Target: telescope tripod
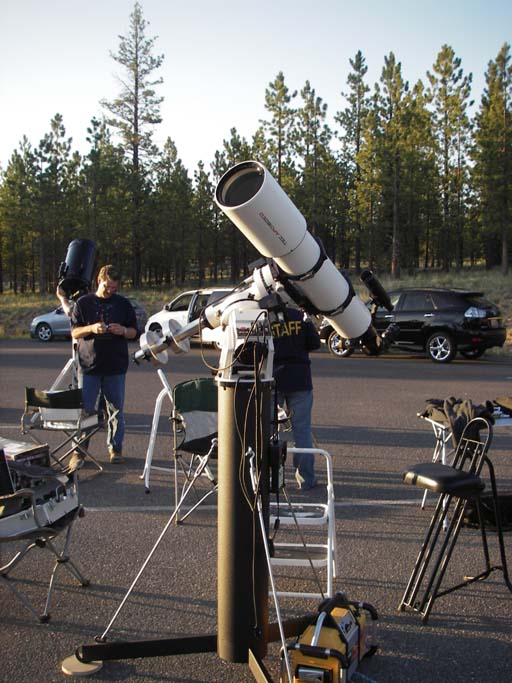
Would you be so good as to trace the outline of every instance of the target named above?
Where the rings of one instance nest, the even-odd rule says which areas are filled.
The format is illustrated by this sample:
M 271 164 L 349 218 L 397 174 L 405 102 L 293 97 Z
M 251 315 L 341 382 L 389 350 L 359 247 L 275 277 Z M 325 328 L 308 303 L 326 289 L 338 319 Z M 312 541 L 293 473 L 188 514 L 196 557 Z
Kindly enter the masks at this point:
M 80 369 L 78 357 L 78 353 L 76 344 L 72 339 L 72 352 L 71 356 L 66 363 L 50 388 L 50 390 L 55 391 L 61 389 L 75 389 L 80 387 L 79 379 L 79 373 Z M 66 384 L 65 380 L 69 376 L 71 377 Z
M 219 447 L 218 566 L 217 633 L 166 639 L 112 642 L 102 642 L 103 635 L 96 644 L 78 646 L 74 655 L 63 662 L 63 671 L 75 674 L 79 667 L 91 666 L 90 674 L 97 670 L 103 661 L 216 652 L 224 661 L 247 663 L 257 683 L 272 683 L 272 679 L 263 661 L 268 643 L 299 635 L 311 620 L 306 616 L 277 624 L 268 624 L 268 576 L 266 552 L 266 541 L 263 536 L 263 528 L 268 534 L 269 516 L 269 478 L 268 445 L 270 441 L 270 382 L 243 382 L 223 384 L 219 382 Z M 253 477 L 246 456 L 248 448 L 254 451 L 258 477 L 257 499 L 248 501 L 247 494 L 253 492 Z M 76 663 L 76 670 L 69 663 L 73 658 Z M 169 521 L 161 536 L 169 526 Z

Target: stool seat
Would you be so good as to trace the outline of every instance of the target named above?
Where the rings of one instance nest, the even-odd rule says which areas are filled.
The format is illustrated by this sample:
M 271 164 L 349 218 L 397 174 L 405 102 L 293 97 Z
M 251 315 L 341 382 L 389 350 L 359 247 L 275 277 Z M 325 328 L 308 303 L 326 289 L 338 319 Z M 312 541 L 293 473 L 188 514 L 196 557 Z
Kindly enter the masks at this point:
M 476 497 L 485 489 L 485 485 L 481 478 L 475 474 L 461 470 L 457 470 L 450 466 L 437 462 L 425 462 L 411 466 L 403 475 L 403 481 L 408 484 L 414 485 L 439 494 L 446 494 L 455 496 L 466 499 Z

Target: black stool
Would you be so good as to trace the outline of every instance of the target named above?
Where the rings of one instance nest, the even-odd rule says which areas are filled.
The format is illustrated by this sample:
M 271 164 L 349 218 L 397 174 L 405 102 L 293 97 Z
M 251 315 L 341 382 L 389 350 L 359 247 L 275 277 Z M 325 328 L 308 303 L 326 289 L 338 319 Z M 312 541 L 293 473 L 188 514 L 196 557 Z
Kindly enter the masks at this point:
M 502 570 L 507 588 L 512 592 L 512 586 L 508 574 L 494 469 L 487 454 L 492 438 L 492 427 L 483 417 L 473 419 L 466 425 L 456 449 L 451 467 L 435 461 L 413 465 L 403 476 L 404 482 L 440 494 L 420 551 L 401 602 L 398 609 L 411 608 L 421 614 L 423 623 L 427 622 L 434 600 L 476 581 L 484 580 L 495 570 Z M 441 591 L 440 587 L 461 528 L 469 501 L 474 501 L 477 512 L 485 562 L 485 569 L 477 575 L 464 577 L 462 582 Z M 502 565 L 496 566 L 491 565 L 484 520 L 481 508 L 480 496 L 486 486 L 479 476 L 485 462 L 489 472 L 499 545 Z M 418 598 L 423 585 L 422 597 Z

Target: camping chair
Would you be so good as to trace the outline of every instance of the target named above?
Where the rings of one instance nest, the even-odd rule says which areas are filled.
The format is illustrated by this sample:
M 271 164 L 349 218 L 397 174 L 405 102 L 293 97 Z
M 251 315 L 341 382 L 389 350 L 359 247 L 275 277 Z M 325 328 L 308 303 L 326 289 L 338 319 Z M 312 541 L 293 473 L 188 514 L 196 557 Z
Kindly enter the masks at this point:
M 176 515 L 176 522 L 183 521 L 206 499 L 217 490 L 218 486 L 216 479 L 210 467 L 210 459 L 217 458 L 218 400 L 218 390 L 213 378 L 197 378 L 174 385 L 173 394 L 173 407 L 170 419 L 173 433 L 175 506 L 179 510 L 190 490 L 194 490 L 197 499 L 194 505 L 180 518 Z M 207 486 L 199 492 L 196 486 L 202 482 Z M 185 478 L 181 487 L 179 481 L 180 472 Z
M 144 480 L 146 493 L 150 493 L 150 478 L 151 470 L 174 474 L 175 514 L 176 523 L 183 520 L 206 498 L 217 490 L 217 483 L 210 466 L 210 458 L 217 457 L 217 388 L 212 378 L 200 378 L 186 381 L 172 388 L 160 368 L 157 373 L 163 386 L 156 400 L 150 436 L 142 476 Z M 159 428 L 162 405 L 166 397 L 171 404 L 170 420 L 172 430 L 174 467 L 152 464 Z M 202 492 L 193 508 L 189 510 L 185 516 L 179 517 L 180 509 L 192 488 L 197 495 L 196 484 L 207 483 L 207 490 Z M 184 483 L 180 486 L 180 475 L 184 475 Z
M 63 390 L 53 390 L 45 391 L 27 387 L 25 391 L 25 409 L 21 422 L 21 429 L 23 434 L 28 434 L 37 443 L 42 443 L 34 432 L 41 430 L 61 433 L 64 437 L 63 441 L 50 451 L 50 457 L 63 468 L 62 462 L 75 451 L 80 452 L 83 457 L 89 457 L 98 469 L 102 471 L 103 467 L 93 455 L 86 448 L 84 443 L 102 427 L 97 413 L 88 414 L 83 411 L 82 389 L 78 388 Z
M 0 545 L 17 543 L 15 553 L 5 565 L 0 559 L 0 586 L 6 587 L 21 601 L 23 605 L 43 623 L 49 621 L 52 594 L 58 570 L 63 566 L 83 587 L 89 584 L 69 557 L 68 553 L 72 526 L 76 518 L 84 514 L 79 502 L 77 476 L 76 471 L 65 473 L 24 461 L 7 461 L 3 449 L 0 450 Z M 17 589 L 8 573 L 25 558 L 32 549 L 48 550 L 56 559 L 50 578 L 44 611 L 39 613 L 24 593 Z M 55 540 L 65 531 L 64 540 L 59 551 Z M 34 574 L 39 578 L 42 567 L 38 564 L 34 566 Z
M 403 475 L 404 482 L 438 494 L 437 504 L 400 605 L 399 609 L 411 608 L 421 615 L 423 624 L 427 622 L 434 600 L 474 582 L 484 580 L 495 570 L 502 571 L 507 588 L 512 592 L 512 584 L 509 579 L 501 524 L 495 475 L 493 465 L 487 454 L 492 438 L 492 427 L 483 417 L 476 417 L 468 422 L 459 440 L 451 466 L 438 462 L 420 463 L 409 468 Z M 484 569 L 476 575 L 464 576 L 462 581 L 452 587 L 441 589 L 441 585 L 465 518 L 470 502 L 476 506 L 484 558 Z M 486 485 L 480 477 L 484 464 L 489 473 L 496 520 L 501 561 L 499 566 L 491 566 L 484 516 L 482 512 L 481 495 Z

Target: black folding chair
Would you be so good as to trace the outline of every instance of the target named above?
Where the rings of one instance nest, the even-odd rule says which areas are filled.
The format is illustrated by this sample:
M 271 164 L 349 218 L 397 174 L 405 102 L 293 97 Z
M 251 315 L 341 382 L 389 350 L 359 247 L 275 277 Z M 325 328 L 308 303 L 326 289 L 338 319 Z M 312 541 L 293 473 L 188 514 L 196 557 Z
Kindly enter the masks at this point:
M 63 390 L 43 390 L 27 387 L 25 391 L 25 410 L 22 417 L 21 424 L 22 433 L 27 434 L 37 443 L 43 443 L 37 436 L 37 431 L 60 433 L 64 439 L 54 448 L 50 452 L 50 457 L 62 467 L 64 462 L 74 451 L 78 451 L 84 458 L 88 456 L 98 469 L 102 471 L 103 467 L 84 445 L 102 426 L 97 413 L 88 414 L 83 411 L 82 389 L 78 388 Z
M 497 487 L 493 465 L 487 454 L 492 440 L 492 427 L 485 418 L 477 417 L 467 423 L 456 449 L 452 466 L 436 462 L 420 463 L 408 469 L 403 476 L 404 482 L 438 494 L 437 504 L 400 605 L 399 609 L 411 608 L 421 614 L 422 622 L 426 624 L 435 599 L 464 587 L 474 582 L 484 580 L 494 571 L 501 570 L 508 588 L 512 593 L 512 585 L 509 578 L 499 509 Z M 470 502 L 476 506 L 484 558 L 485 568 L 479 574 L 463 577 L 462 581 L 441 591 L 441 585 L 460 532 Z M 484 463 L 489 472 L 501 559 L 501 565 L 491 565 L 485 522 L 482 514 L 481 497 L 485 484 L 480 476 Z

